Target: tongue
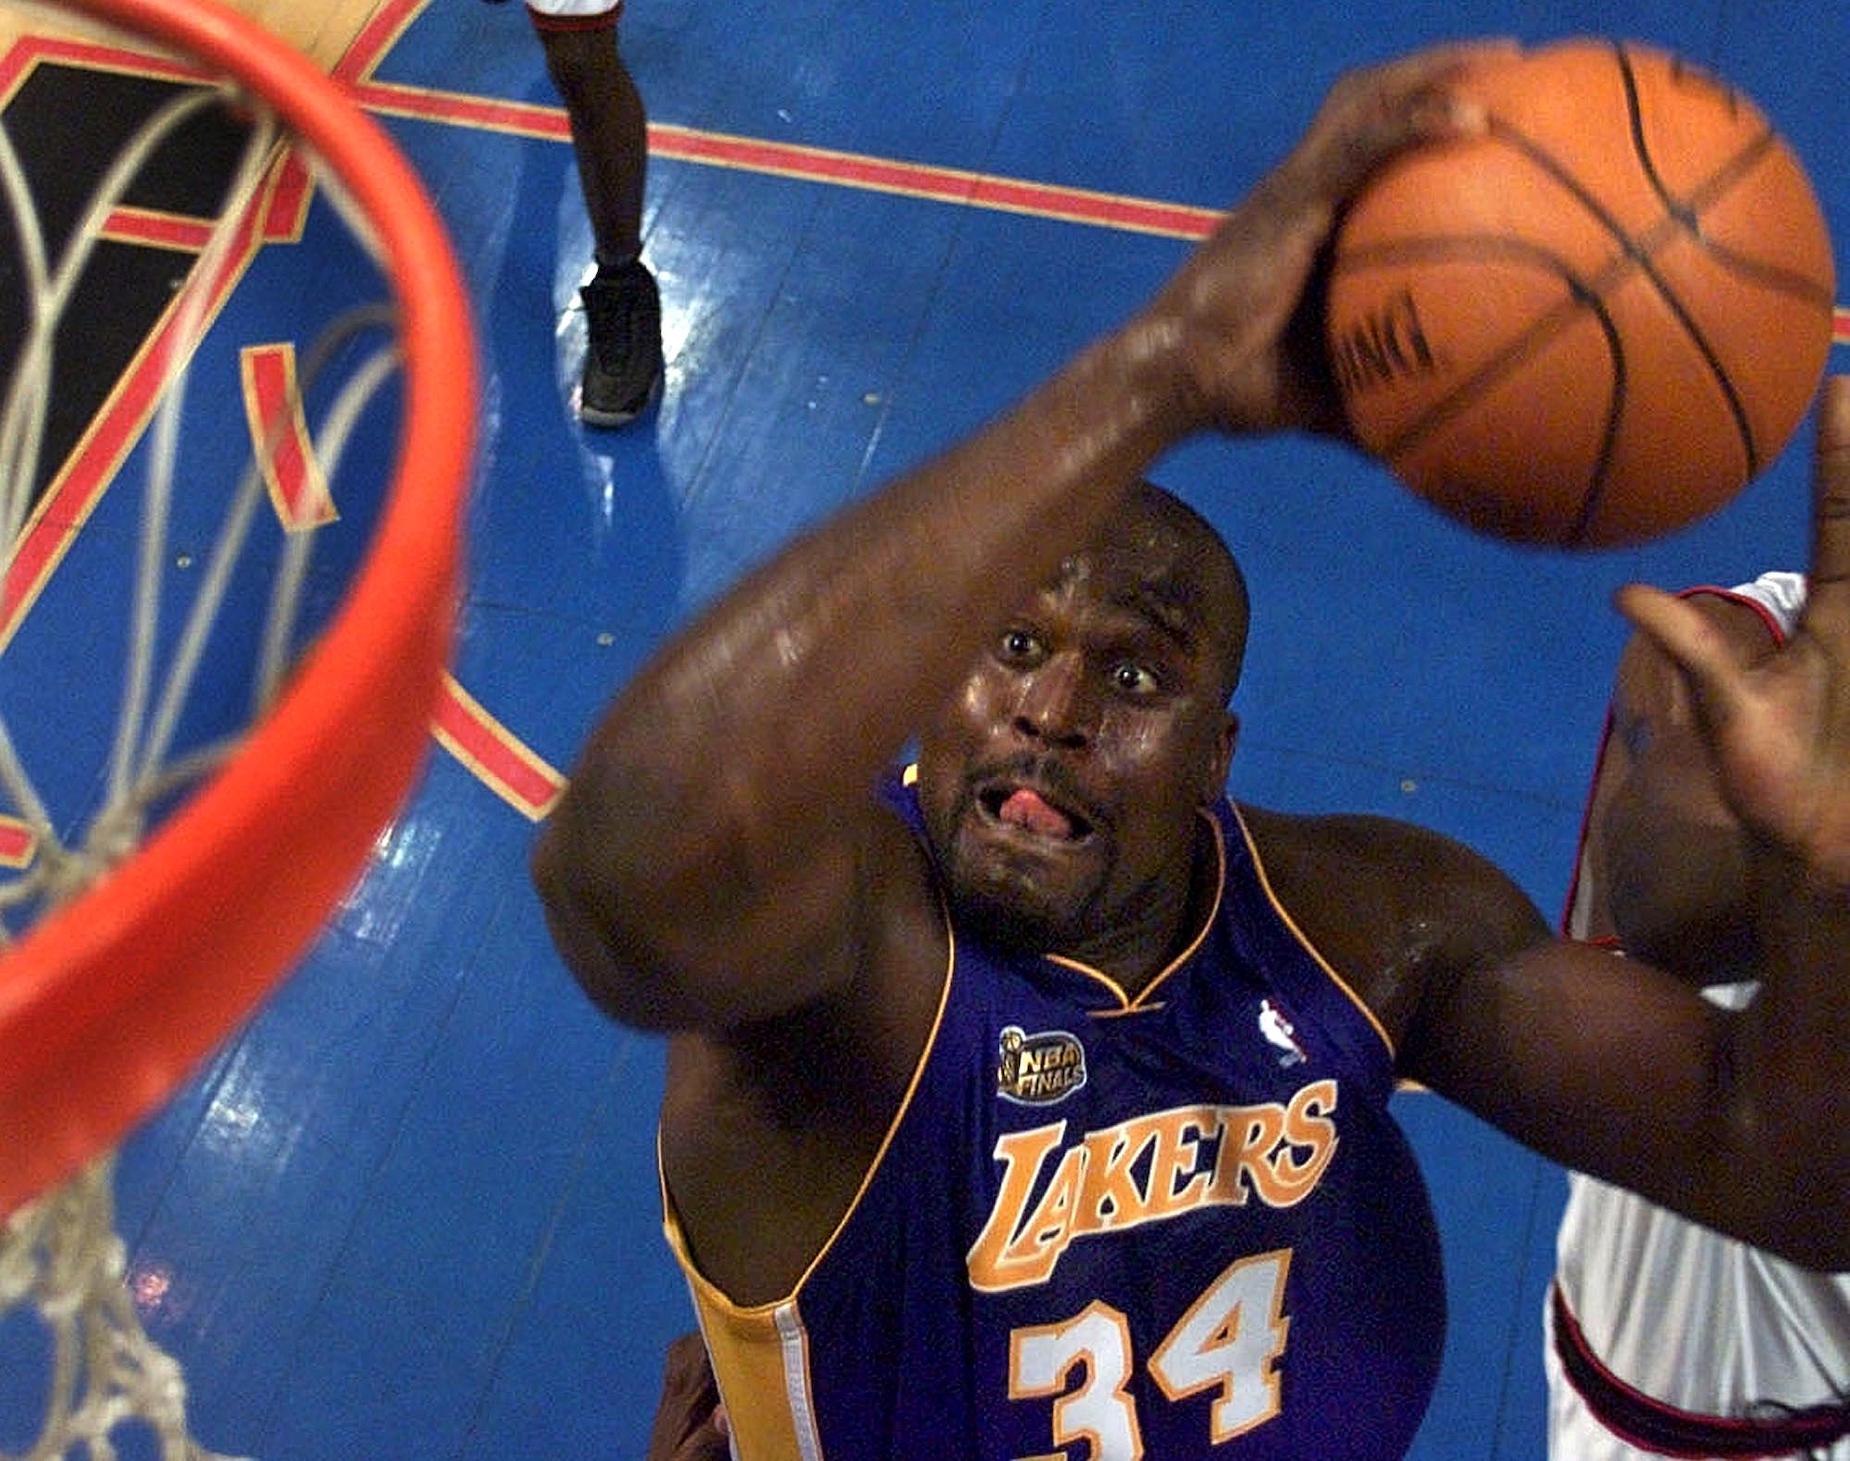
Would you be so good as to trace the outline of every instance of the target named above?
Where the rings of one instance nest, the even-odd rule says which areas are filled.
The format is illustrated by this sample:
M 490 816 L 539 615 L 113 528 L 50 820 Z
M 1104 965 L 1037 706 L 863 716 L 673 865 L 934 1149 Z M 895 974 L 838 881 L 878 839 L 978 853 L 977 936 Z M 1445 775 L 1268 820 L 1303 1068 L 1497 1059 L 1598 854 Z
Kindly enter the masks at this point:
M 1045 836 L 1070 839 L 1074 830 L 1071 820 L 1049 804 L 1034 791 L 1023 788 L 1013 792 L 1003 804 L 998 813 L 1000 820 L 1022 826 Z

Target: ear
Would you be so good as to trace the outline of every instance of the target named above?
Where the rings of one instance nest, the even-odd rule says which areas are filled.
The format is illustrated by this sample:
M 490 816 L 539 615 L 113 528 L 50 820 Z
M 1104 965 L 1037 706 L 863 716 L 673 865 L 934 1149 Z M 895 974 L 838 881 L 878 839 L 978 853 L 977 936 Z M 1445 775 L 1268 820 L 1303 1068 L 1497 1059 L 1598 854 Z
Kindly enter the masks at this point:
M 1239 717 L 1230 711 L 1222 711 L 1220 723 L 1215 732 L 1215 743 L 1212 754 L 1204 767 L 1202 783 L 1199 789 L 1201 803 L 1206 806 L 1217 802 L 1224 794 L 1240 726 Z

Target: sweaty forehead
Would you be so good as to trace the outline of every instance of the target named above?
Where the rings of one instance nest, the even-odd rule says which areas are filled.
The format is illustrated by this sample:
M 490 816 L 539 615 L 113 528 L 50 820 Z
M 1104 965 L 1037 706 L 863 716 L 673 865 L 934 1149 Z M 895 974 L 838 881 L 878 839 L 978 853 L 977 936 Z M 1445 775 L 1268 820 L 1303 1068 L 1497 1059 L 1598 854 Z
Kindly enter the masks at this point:
M 1151 620 L 1170 633 L 1194 636 L 1209 614 L 1208 589 L 1202 573 L 1192 572 L 1185 560 L 1153 544 L 1148 551 L 1093 547 L 1064 559 L 1055 581 L 1046 588 L 1051 591 L 1071 590 L 1136 616 Z
M 1165 501 L 1135 498 L 1127 511 L 1109 520 L 1086 548 L 1063 561 L 1057 580 L 1059 584 L 1081 587 L 1121 607 L 1147 615 L 1172 628 L 1203 623 L 1226 610 L 1217 598 L 1226 588 L 1222 563 L 1226 552 L 1193 515 L 1167 511 Z
M 1229 694 L 1238 682 L 1250 611 L 1242 573 L 1220 536 L 1208 522 L 1179 499 L 1150 484 L 1143 484 L 1084 549 L 1065 560 L 1050 589 L 1085 594 L 1142 618 L 1191 647 L 1206 644 L 1218 663 L 1223 690 Z

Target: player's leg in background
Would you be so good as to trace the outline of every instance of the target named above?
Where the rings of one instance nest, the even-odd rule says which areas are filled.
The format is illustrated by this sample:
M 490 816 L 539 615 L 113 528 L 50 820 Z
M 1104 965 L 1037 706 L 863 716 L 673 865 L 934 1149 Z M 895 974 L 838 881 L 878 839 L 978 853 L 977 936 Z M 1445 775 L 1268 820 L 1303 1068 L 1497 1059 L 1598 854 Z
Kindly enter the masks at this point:
M 646 113 L 642 97 L 622 58 L 616 33 L 622 0 L 580 14 L 587 7 L 567 0 L 542 0 L 529 8 L 544 48 L 548 70 L 564 104 L 572 133 L 576 164 L 596 250 L 596 274 L 581 290 L 587 318 L 587 348 L 579 404 L 580 419 L 595 426 L 618 426 L 636 418 L 647 406 L 662 376 L 660 305 L 654 277 L 641 261 L 641 219 L 647 160 Z

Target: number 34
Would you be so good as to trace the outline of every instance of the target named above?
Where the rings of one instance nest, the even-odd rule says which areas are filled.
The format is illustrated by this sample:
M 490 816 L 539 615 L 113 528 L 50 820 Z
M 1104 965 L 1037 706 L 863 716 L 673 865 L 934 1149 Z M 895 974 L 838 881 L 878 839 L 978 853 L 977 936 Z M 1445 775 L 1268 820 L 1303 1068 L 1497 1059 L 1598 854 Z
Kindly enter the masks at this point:
M 1268 1421 L 1279 1412 L 1277 1362 L 1285 1347 L 1289 1321 L 1281 1309 L 1291 1254 L 1288 1249 L 1242 1258 L 1223 1271 L 1184 1314 L 1149 1358 L 1149 1372 L 1172 1402 L 1213 1388 L 1220 1391 L 1211 1411 L 1211 1444 L 1219 1445 Z M 1016 1329 L 1011 1335 L 1010 1399 L 1054 1399 L 1053 1440 L 1062 1447 L 1082 1441 L 1090 1443 L 1090 1461 L 1138 1461 L 1144 1450 L 1135 1404 L 1126 1390 L 1133 1364 L 1129 1324 L 1121 1312 L 1097 1300 L 1063 1323 Z M 1074 1369 L 1084 1365 L 1083 1382 L 1067 1392 Z M 1022 1461 L 1062 1461 L 1064 1450 Z

